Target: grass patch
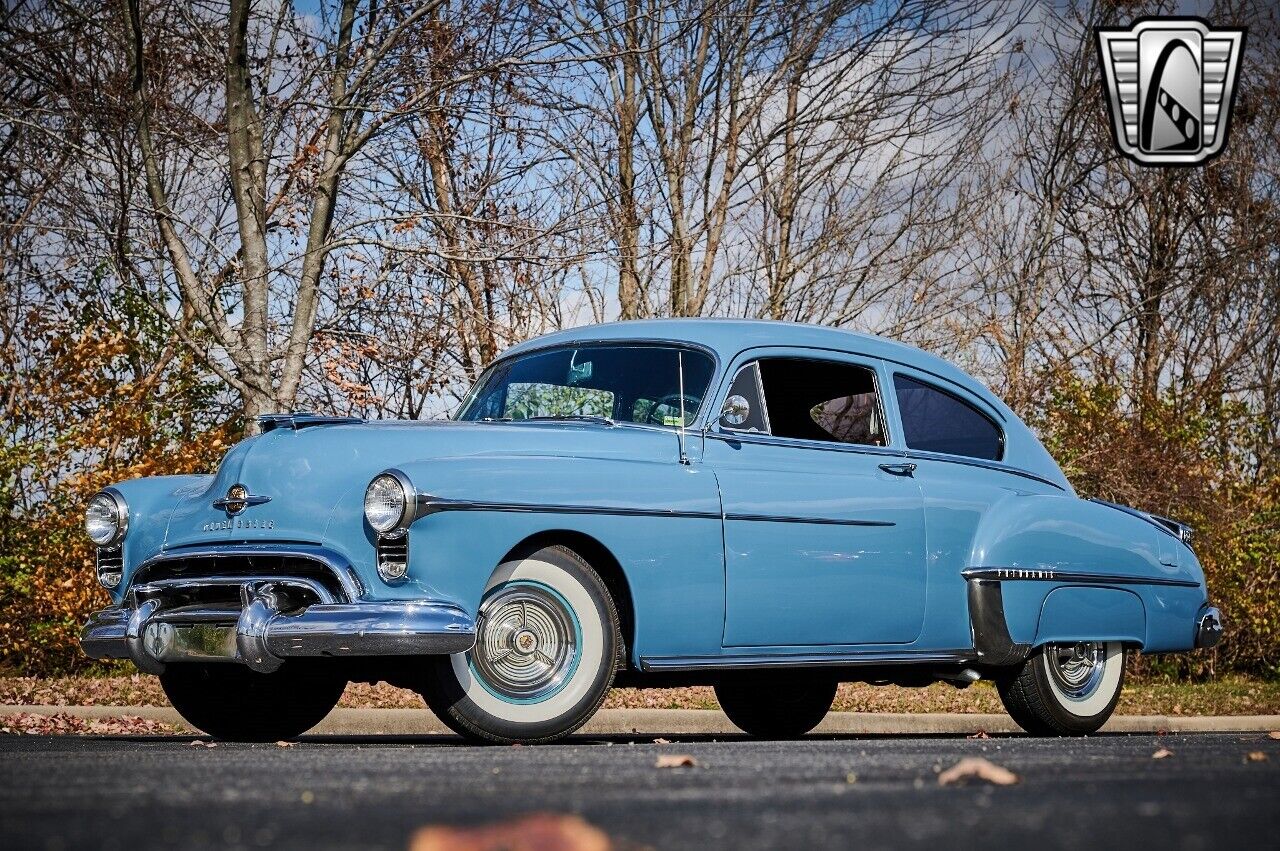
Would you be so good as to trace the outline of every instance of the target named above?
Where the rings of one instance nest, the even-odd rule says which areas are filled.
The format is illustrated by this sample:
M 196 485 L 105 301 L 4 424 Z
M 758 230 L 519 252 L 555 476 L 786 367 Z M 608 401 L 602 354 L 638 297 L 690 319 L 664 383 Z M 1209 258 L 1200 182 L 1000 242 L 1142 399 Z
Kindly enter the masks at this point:
M 1126 684 L 1117 711 L 1121 715 L 1251 715 L 1280 714 L 1280 682 L 1231 675 L 1209 681 L 1192 683 L 1165 679 L 1154 679 Z M 75 676 L 50 678 L 0 677 L 0 705 L 60 705 L 168 706 L 157 677 L 136 674 L 128 676 Z M 964 690 L 938 683 L 922 689 L 854 683 L 841 685 L 833 709 L 840 711 L 909 713 L 945 712 L 968 713 L 1000 713 L 1004 711 L 995 688 L 989 682 L 980 682 Z M 713 690 L 705 686 L 667 689 L 613 689 L 603 706 L 610 708 L 717 709 Z M 366 708 L 422 708 L 422 702 L 416 693 L 381 683 L 374 685 L 354 683 L 346 688 L 340 706 Z

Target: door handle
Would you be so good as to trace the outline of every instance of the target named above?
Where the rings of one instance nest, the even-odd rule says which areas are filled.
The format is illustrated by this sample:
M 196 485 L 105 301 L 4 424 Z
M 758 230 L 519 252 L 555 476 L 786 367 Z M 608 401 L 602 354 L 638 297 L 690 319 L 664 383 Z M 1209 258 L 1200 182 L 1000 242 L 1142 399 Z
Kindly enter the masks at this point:
M 898 463 L 896 464 L 880 464 L 879 468 L 888 474 L 899 476 L 912 477 L 914 472 L 917 467 L 916 463 Z

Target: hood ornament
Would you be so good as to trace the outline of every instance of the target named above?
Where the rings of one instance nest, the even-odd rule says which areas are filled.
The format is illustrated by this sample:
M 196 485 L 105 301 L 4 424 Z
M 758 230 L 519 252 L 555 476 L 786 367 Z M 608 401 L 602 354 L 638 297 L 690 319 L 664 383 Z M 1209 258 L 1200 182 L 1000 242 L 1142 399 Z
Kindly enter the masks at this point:
M 270 501 L 271 497 L 250 494 L 245 486 L 241 484 L 234 484 L 228 489 L 226 497 L 213 501 L 212 507 L 223 510 L 229 515 L 237 515 L 244 511 L 246 507 L 264 504 Z

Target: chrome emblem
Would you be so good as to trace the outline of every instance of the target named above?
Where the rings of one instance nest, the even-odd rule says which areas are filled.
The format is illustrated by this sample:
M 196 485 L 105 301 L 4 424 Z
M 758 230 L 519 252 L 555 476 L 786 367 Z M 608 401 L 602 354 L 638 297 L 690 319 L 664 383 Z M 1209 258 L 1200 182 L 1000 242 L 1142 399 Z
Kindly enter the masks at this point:
M 233 516 L 241 513 L 249 506 L 263 504 L 270 501 L 270 497 L 251 495 L 243 484 L 235 484 L 230 487 L 225 498 L 216 500 L 211 504 L 215 508 L 220 509 Z
M 1147 166 L 1191 166 L 1203 163 L 1223 152 L 1227 139 L 1230 115 L 1246 30 L 1242 28 L 1212 30 L 1205 21 L 1195 18 L 1144 18 L 1127 27 L 1097 27 L 1095 31 L 1115 142 L 1125 157 Z

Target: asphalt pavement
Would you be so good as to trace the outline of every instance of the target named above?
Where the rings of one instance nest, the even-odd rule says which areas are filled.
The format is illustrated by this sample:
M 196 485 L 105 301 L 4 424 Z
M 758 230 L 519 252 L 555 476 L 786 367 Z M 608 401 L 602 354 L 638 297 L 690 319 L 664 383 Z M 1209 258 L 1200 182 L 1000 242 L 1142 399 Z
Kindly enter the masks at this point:
M 1112 734 L 1076 740 L 953 736 L 830 736 L 788 743 L 688 736 L 657 744 L 649 737 L 576 737 L 564 744 L 535 747 L 474 747 L 447 736 L 358 737 L 310 736 L 288 747 L 218 743 L 187 737 L 124 738 L 0 736 L 0 844 L 6 849 L 270 847 L 404 849 L 415 829 L 427 825 L 477 825 L 540 811 L 575 813 L 607 832 L 622 848 L 826 848 L 887 849 L 1136 848 L 1183 849 L 1276 848 L 1280 838 L 1280 743 L 1263 733 L 1194 734 L 1157 736 Z M 1017 774 L 1017 784 L 998 787 L 978 780 L 942 786 L 937 775 L 965 757 L 982 757 Z M 657 768 L 662 755 L 690 755 L 693 767 Z

